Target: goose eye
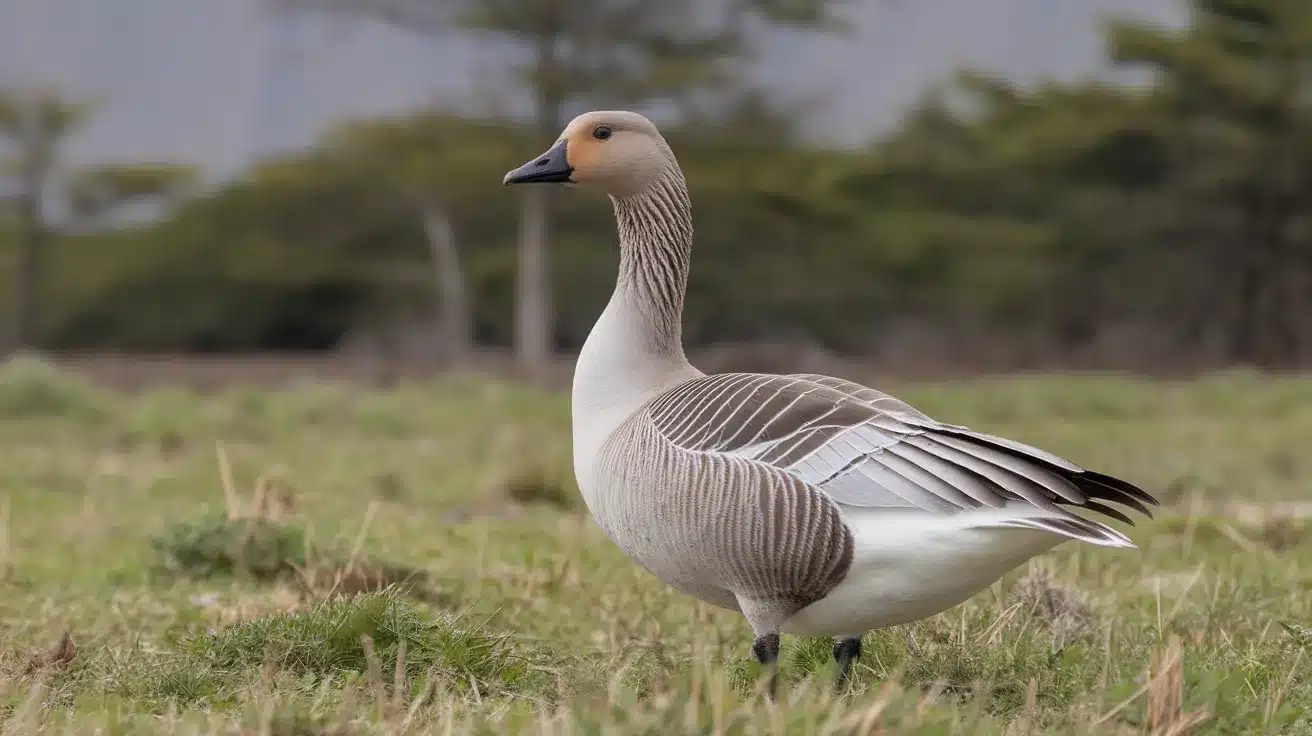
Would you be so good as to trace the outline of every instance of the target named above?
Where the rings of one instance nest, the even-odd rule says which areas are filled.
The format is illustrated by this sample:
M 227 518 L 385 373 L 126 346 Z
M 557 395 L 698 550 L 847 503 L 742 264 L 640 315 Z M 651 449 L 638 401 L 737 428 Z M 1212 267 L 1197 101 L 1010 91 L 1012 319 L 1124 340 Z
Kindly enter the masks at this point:
M 601 125 L 594 129 L 593 136 L 595 139 L 603 141 L 609 139 L 612 135 L 612 131 L 610 127 L 605 125 Z

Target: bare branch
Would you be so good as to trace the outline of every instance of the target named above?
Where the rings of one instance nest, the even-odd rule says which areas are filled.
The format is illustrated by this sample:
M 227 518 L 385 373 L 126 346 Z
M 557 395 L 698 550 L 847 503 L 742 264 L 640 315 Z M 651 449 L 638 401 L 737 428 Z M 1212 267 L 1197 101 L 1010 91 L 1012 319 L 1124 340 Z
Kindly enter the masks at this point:
M 174 197 L 183 193 L 197 181 L 197 171 L 191 166 L 176 164 L 114 164 L 94 167 L 77 172 L 66 187 L 71 208 L 78 217 L 95 217 L 113 208 L 130 202 L 161 197 Z
M 309 11 L 374 19 L 394 26 L 424 34 L 436 34 L 446 32 L 461 26 L 458 16 L 466 4 L 460 0 L 266 0 L 272 8 L 285 11 Z

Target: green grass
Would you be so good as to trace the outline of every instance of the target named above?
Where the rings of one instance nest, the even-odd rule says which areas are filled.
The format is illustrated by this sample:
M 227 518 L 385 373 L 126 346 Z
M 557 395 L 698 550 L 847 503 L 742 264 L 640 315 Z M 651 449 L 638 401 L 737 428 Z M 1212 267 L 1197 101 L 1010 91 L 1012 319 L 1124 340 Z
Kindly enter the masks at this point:
M 206 579 L 224 576 L 247 576 L 267 582 L 285 581 L 297 584 L 307 593 L 315 596 L 377 591 L 401 584 L 412 595 L 422 596 L 430 593 L 424 572 L 404 565 L 389 563 L 346 551 L 316 549 L 306 532 L 299 524 L 258 517 L 228 517 L 222 514 L 213 514 L 196 520 L 180 523 L 152 541 L 160 563 L 159 574 Z
M 589 520 L 570 479 L 568 403 L 563 395 L 472 378 L 446 378 L 379 392 L 316 384 L 269 392 L 241 389 L 210 397 L 170 388 L 134 396 L 106 393 L 31 360 L 0 369 L 0 733 L 726 733 L 1135 734 L 1189 720 L 1193 733 L 1312 734 L 1312 522 L 1294 516 L 1312 497 L 1312 380 L 1232 373 L 1172 384 L 1121 377 L 1038 377 L 884 386 L 939 418 L 1041 445 L 1080 463 L 1136 481 L 1167 501 L 1158 518 L 1128 531 L 1142 549 L 1128 552 L 1066 543 L 957 608 L 916 624 L 868 634 L 853 693 L 835 696 L 828 641 L 785 638 L 786 703 L 770 708 L 757 694 L 750 630 L 738 615 L 697 604 L 638 569 Z M 341 575 L 306 581 L 323 568 L 404 571 L 370 586 L 347 585 Z M 41 654 L 67 631 L 78 646 L 73 660 Z
M 393 590 L 329 600 L 300 611 L 286 612 L 243 621 L 213 633 L 189 633 L 173 644 L 174 653 L 164 658 L 156 673 L 135 696 L 187 705 L 205 704 L 231 705 L 264 674 L 267 666 L 290 681 L 320 683 L 345 673 L 369 673 L 371 663 L 403 684 L 426 676 L 442 677 L 459 690 L 492 693 L 510 692 L 525 678 L 526 668 L 510 649 L 505 636 L 488 634 L 453 619 L 420 611 Z

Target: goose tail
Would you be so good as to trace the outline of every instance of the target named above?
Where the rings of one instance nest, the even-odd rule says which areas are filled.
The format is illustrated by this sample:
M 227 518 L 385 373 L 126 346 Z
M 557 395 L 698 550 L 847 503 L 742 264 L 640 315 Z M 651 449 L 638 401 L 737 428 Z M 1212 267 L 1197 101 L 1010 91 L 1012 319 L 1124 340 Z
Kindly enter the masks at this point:
M 1087 518 L 1062 508 L 1041 508 L 1022 502 L 1011 502 L 998 509 L 981 509 L 965 512 L 952 516 L 952 524 L 963 529 L 1021 529 L 1046 532 L 1067 539 L 1076 540 L 1106 547 L 1136 549 L 1134 542 L 1126 535 L 1103 522 Z
M 1027 517 L 1008 519 L 999 519 L 987 525 L 992 526 L 1032 529 L 1049 532 L 1072 539 L 1107 547 L 1136 549 L 1137 545 L 1126 535 L 1101 522 L 1071 514 L 1060 516 Z

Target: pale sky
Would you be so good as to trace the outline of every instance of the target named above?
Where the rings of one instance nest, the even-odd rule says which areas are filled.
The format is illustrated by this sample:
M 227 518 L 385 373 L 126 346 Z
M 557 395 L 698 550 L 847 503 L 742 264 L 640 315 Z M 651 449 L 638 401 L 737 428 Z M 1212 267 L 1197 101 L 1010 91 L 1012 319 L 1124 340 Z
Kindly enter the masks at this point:
M 325 124 L 350 116 L 398 112 L 431 102 L 516 110 L 518 101 L 503 82 L 508 48 L 462 37 L 430 38 L 373 23 L 308 17 L 277 17 L 259 0 L 0 0 L 0 84 L 50 84 L 99 101 L 100 113 L 74 143 L 71 154 L 77 160 L 168 159 L 200 163 L 211 176 L 223 177 L 249 164 L 262 153 L 306 146 Z M 770 34 L 757 75 L 784 96 L 819 94 L 828 98 L 812 112 L 807 129 L 816 137 L 856 144 L 887 128 L 926 85 L 943 78 L 957 65 L 973 65 L 1023 81 L 1046 77 L 1069 78 L 1104 71 L 1097 20 L 1110 12 L 1168 21 L 1182 17 L 1177 0 L 849 0 L 853 32 L 848 39 L 815 39 L 784 33 Z

